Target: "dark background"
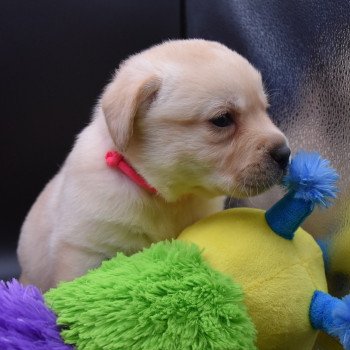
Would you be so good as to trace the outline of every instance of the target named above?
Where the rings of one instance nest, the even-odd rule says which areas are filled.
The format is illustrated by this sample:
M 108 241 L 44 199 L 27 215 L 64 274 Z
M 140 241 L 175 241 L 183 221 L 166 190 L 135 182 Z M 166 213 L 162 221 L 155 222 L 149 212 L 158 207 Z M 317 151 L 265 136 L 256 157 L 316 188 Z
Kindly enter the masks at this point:
M 21 225 L 28 210 L 47 181 L 56 173 L 73 144 L 75 135 L 88 123 L 94 105 L 103 87 L 107 83 L 118 64 L 129 55 L 165 40 L 182 36 L 180 14 L 182 10 L 180 1 L 149 0 L 145 1 L 131 0 L 126 1 L 106 0 L 62 0 L 58 1 L 36 0 L 0 0 L 0 110 L 1 168 L 0 195 L 0 278 L 7 278 L 17 275 L 18 271 L 14 253 Z

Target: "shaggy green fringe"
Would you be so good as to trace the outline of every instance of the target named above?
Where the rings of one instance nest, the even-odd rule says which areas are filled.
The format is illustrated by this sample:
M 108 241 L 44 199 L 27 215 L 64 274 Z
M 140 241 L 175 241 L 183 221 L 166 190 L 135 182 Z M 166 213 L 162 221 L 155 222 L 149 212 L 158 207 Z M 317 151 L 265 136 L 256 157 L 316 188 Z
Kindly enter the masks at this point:
M 114 259 L 104 262 L 100 268 L 90 271 L 84 276 L 73 281 L 60 284 L 58 288 L 48 291 L 45 296 L 47 305 L 55 311 L 58 316 L 58 324 L 62 326 L 62 335 L 66 343 L 75 345 L 78 350 L 110 350 L 114 349 L 133 350 L 207 350 L 211 349 L 224 350 L 248 350 L 255 349 L 256 331 L 243 302 L 243 294 L 241 288 L 228 277 L 212 269 L 202 258 L 200 250 L 194 245 L 178 241 L 161 242 L 130 257 L 119 254 Z

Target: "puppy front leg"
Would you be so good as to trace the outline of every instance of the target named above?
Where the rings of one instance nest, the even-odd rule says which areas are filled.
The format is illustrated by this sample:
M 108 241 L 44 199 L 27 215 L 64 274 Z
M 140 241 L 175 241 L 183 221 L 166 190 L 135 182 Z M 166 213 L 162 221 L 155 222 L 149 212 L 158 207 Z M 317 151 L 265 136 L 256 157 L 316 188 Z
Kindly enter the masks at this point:
M 51 277 L 51 287 L 56 287 L 60 281 L 70 281 L 76 278 L 85 274 L 89 270 L 98 267 L 101 263 L 101 262 L 107 258 L 101 254 L 83 247 L 77 246 L 73 244 L 66 242 L 60 242 L 59 246 L 55 254 L 54 264 L 53 269 L 53 273 Z

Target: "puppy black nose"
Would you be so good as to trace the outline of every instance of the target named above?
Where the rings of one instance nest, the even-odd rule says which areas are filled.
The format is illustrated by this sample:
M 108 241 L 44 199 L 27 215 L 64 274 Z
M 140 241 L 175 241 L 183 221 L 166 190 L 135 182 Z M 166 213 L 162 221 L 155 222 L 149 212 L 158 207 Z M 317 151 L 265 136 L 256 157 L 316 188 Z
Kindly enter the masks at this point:
M 270 152 L 271 157 L 278 163 L 281 169 L 285 169 L 287 166 L 289 162 L 289 159 L 291 152 L 290 148 L 286 145 L 284 143 L 284 145 L 277 148 L 272 149 Z

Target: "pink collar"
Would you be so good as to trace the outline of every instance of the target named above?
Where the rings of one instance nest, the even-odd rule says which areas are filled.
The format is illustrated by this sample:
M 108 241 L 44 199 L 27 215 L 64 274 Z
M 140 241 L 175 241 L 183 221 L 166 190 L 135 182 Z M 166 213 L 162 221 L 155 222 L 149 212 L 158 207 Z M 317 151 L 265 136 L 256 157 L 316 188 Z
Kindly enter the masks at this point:
M 109 167 L 120 170 L 124 174 L 128 177 L 135 183 L 149 192 L 153 194 L 157 193 L 157 190 L 147 183 L 145 179 L 140 175 L 132 167 L 125 159 L 121 154 L 116 151 L 108 151 L 105 156 L 106 163 Z

